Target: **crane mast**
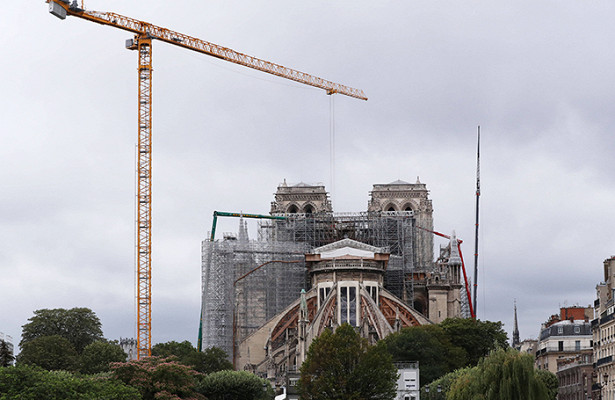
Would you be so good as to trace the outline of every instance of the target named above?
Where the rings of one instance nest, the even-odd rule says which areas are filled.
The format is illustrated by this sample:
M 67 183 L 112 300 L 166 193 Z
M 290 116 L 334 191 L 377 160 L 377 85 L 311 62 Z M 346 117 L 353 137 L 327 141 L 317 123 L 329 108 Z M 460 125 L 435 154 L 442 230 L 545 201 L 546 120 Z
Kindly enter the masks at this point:
M 152 218 L 151 195 L 152 149 L 152 116 L 151 112 L 152 94 L 152 47 L 150 38 L 138 36 L 134 45 L 138 51 L 139 58 L 138 75 L 138 94 L 139 98 L 138 111 L 138 123 L 137 190 L 137 269 L 137 303 L 138 357 L 151 356 L 151 222 Z
M 107 25 L 133 33 L 135 37 L 126 41 L 126 48 L 138 51 L 138 127 L 137 194 L 136 265 L 137 295 L 137 358 L 151 357 L 151 283 L 152 271 L 151 262 L 152 184 L 152 39 L 158 40 L 273 75 L 325 90 L 330 95 L 337 93 L 362 100 L 368 100 L 363 91 L 333 82 L 261 59 L 237 52 L 231 49 L 142 21 L 115 13 L 85 10 L 83 6 L 79 7 L 77 1 L 61 0 L 46 0 L 49 5 L 49 12 L 59 18 L 64 19 L 68 16 L 73 16 L 104 25 Z

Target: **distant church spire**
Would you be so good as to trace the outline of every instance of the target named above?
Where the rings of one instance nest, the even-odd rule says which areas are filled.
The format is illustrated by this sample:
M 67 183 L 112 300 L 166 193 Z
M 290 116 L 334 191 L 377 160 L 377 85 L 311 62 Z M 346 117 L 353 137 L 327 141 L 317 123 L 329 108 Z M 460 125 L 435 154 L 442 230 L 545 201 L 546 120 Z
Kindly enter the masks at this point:
M 520 349 L 520 342 L 518 325 L 517 312 L 516 299 L 514 302 L 514 326 L 512 343 L 512 347 L 516 349 Z
M 248 241 L 249 239 L 247 226 L 247 222 L 243 219 L 243 215 L 239 221 L 239 233 L 238 238 L 240 242 L 244 243 Z

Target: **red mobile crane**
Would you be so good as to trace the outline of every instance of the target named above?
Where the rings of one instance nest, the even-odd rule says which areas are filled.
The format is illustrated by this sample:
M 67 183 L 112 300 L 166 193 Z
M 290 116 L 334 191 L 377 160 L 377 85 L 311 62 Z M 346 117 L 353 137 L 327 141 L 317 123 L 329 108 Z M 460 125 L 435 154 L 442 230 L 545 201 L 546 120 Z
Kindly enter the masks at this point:
M 476 317 L 472 303 L 472 299 L 470 293 L 468 282 L 463 255 L 461 249 L 461 245 L 463 241 L 461 239 L 457 239 L 459 252 L 462 264 L 462 268 L 464 279 L 466 293 L 468 300 L 470 311 L 471 317 L 476 320 Z M 419 229 L 450 240 L 452 238 L 448 235 L 442 234 L 442 233 L 426 229 L 427 228 L 417 227 Z

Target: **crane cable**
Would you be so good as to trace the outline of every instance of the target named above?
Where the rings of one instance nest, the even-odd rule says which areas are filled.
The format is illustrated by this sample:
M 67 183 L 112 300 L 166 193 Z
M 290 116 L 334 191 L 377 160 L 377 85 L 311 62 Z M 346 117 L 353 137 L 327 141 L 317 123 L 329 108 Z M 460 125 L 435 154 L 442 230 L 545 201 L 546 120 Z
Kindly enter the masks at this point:
M 329 94 L 330 98 L 330 161 L 330 167 L 331 203 L 332 203 L 335 196 L 335 114 L 334 93 Z

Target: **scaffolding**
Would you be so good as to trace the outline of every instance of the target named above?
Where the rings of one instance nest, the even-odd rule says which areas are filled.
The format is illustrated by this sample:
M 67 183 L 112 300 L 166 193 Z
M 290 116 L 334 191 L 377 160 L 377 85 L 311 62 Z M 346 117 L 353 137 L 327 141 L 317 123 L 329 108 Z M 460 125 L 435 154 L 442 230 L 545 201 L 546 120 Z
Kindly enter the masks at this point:
M 286 243 L 254 241 L 241 234 L 241 228 L 239 237 L 226 234 L 222 240 L 215 241 L 207 240 L 202 242 L 202 339 L 203 348 L 214 346 L 224 349 L 230 357 L 234 351 L 234 343 L 249 335 L 282 310 L 299 295 L 301 289 L 306 289 L 306 280 L 304 256 L 308 249 L 304 243 Z M 274 261 L 294 261 L 293 265 Z M 257 267 L 265 263 L 270 264 L 253 271 Z M 242 276 L 246 277 L 237 281 Z
M 304 263 L 304 255 L 312 249 L 346 238 L 352 239 L 378 247 L 386 248 L 390 256 L 384 284 L 387 289 L 411 306 L 414 295 L 413 271 L 416 265 L 423 270 L 433 266 L 425 265 L 414 250 L 421 239 L 415 230 L 416 220 L 412 211 L 384 212 L 334 213 L 329 212 L 310 214 L 280 214 L 284 219 L 260 221 L 258 228 L 258 240 L 249 240 L 245 223 L 242 219 L 238 236 L 226 234 L 222 240 L 205 240 L 202 244 L 202 291 L 203 295 L 202 320 L 202 348 L 214 346 L 222 348 L 232 357 L 234 346 L 284 309 L 299 296 L 301 289 L 310 290 L 310 285 Z M 286 262 L 276 264 L 275 260 Z M 262 268 L 254 269 L 266 263 Z

